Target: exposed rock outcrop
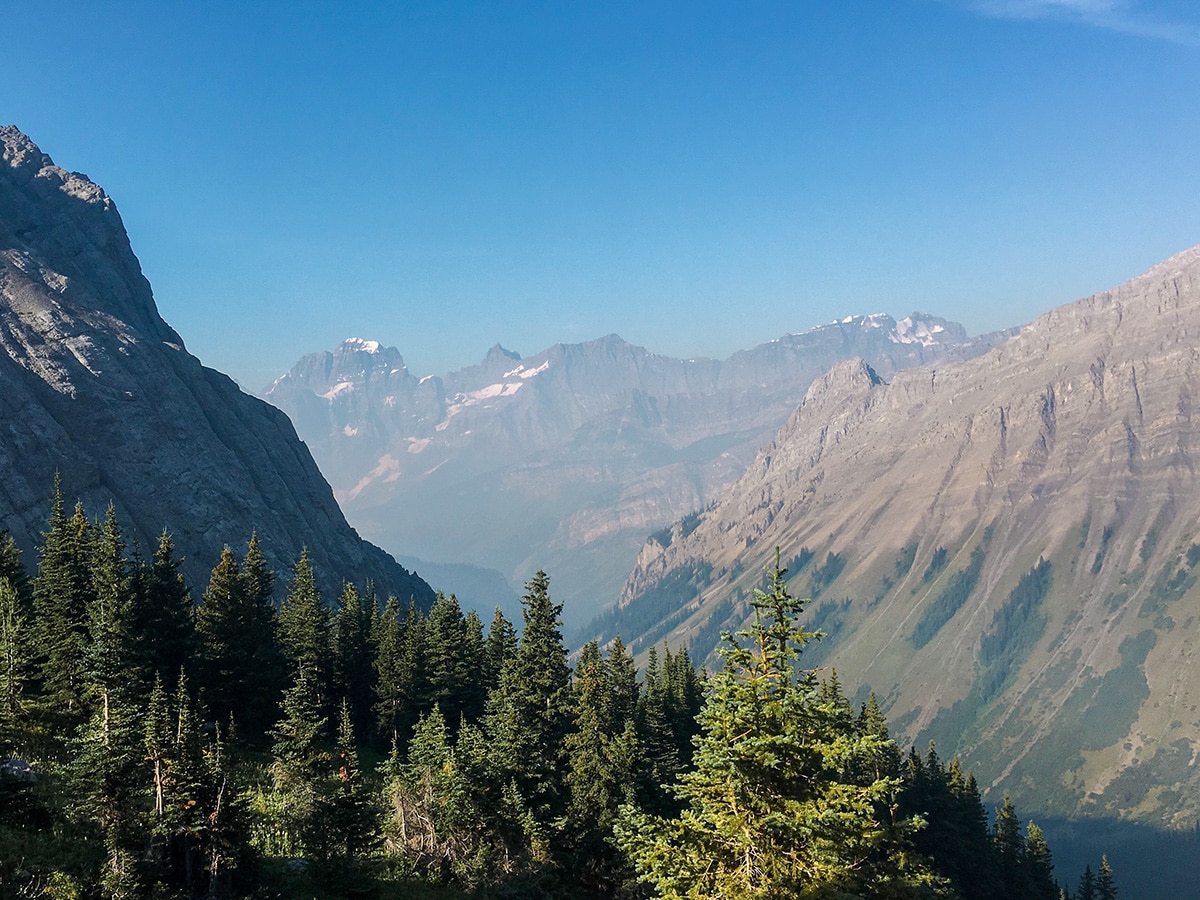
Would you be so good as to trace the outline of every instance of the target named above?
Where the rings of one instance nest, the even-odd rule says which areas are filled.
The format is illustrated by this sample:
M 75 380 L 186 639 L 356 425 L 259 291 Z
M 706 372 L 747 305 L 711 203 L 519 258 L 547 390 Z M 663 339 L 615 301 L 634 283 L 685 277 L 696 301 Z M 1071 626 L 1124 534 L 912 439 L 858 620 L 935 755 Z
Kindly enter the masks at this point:
M 1116 288 L 1051 311 L 984 356 L 962 363 L 901 371 L 884 384 L 861 363 L 842 364 L 816 383 L 774 440 L 713 508 L 644 545 L 609 632 L 635 621 L 650 624 L 620 633 L 637 648 L 667 636 L 704 658 L 725 628 L 736 628 L 748 613 L 748 596 L 779 546 L 792 565 L 796 592 L 815 596 L 808 615 L 829 637 L 807 653 L 813 664 L 835 665 L 843 683 L 873 687 L 901 732 L 921 745 L 934 738 L 944 756 L 959 751 L 988 785 L 1004 784 L 1023 808 L 1044 813 L 1137 816 L 1172 825 L 1192 823 L 1200 813 L 1200 778 L 1192 761 L 1200 750 L 1200 673 L 1195 636 L 1200 613 L 1200 482 L 1195 463 L 1200 434 L 1200 248 L 1193 248 Z
M 654 354 L 612 335 L 582 344 L 558 344 L 528 359 L 496 345 L 480 364 L 445 376 L 418 378 L 409 373 L 396 349 L 353 338 L 332 351 L 308 355 L 263 395 L 290 415 L 332 483 L 349 517 L 375 541 L 427 559 L 471 562 L 501 570 L 516 584 L 541 567 L 552 573 L 556 596 L 566 601 L 567 624 L 580 625 L 613 600 L 646 535 L 706 503 L 740 474 L 788 416 L 812 380 L 839 361 L 859 354 L 886 377 L 902 368 L 977 355 L 1009 335 L 999 333 L 971 340 L 959 324 L 915 313 L 898 322 L 886 315 L 856 316 L 737 353 L 727 360 L 676 359 Z M 406 514 L 411 508 L 423 511 L 419 520 Z
M 241 392 L 230 378 L 204 366 L 187 352 L 179 335 L 161 318 L 112 200 L 85 176 L 61 170 L 15 127 L 0 127 L 0 474 L 0 523 L 14 534 L 30 566 L 46 522 L 54 473 L 61 473 L 68 502 L 80 497 L 91 514 L 100 515 L 111 501 L 130 542 L 151 552 L 163 527 L 171 532 L 185 559 L 184 569 L 195 591 L 202 591 L 224 544 L 241 548 L 256 529 L 270 560 L 280 569 L 288 568 L 306 544 L 330 590 L 345 579 L 373 579 L 381 588 L 429 602 L 429 587 L 350 529 L 312 458 L 284 414 Z

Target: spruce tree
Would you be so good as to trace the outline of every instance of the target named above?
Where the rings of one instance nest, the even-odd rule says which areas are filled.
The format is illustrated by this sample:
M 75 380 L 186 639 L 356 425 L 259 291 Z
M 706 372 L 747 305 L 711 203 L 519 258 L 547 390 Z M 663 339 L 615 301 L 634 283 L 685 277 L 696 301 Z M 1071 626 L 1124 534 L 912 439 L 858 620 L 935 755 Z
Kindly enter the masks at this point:
M 261 737 L 275 718 L 277 709 L 272 698 L 277 696 L 279 663 L 274 634 L 274 611 L 269 594 L 262 593 L 269 580 L 263 563 L 247 555 L 253 570 L 244 574 L 230 549 L 226 546 L 213 573 L 195 619 L 199 647 L 204 703 L 216 721 L 226 722 L 234 718 L 242 735 L 253 741 Z M 256 553 L 256 542 L 252 541 L 251 552 Z
M 368 796 L 360 773 L 358 752 L 349 704 L 343 699 L 339 712 L 336 747 L 330 788 L 322 799 L 322 808 L 314 823 L 320 834 L 325 856 L 348 864 L 373 845 L 377 825 L 375 809 Z
M 372 615 L 363 598 L 352 583 L 346 582 L 343 587 L 330 627 L 331 694 L 348 699 L 352 723 L 357 734 L 367 734 L 371 728 L 371 697 L 374 684 L 374 674 L 372 668 L 373 653 L 371 633 Z
M 317 586 L 307 547 L 304 547 L 295 565 L 292 578 L 278 615 L 279 646 L 291 669 L 306 668 L 315 676 L 319 690 L 323 689 L 328 675 L 328 620 Z
M 38 675 L 43 703 L 51 716 L 77 720 L 81 717 L 87 635 L 87 612 L 93 594 L 89 568 L 91 560 L 91 526 L 80 505 L 71 518 L 66 517 L 60 481 L 56 478 L 49 524 L 39 558 L 39 565 L 33 588 L 35 616 L 35 639 L 38 652 Z
M 1006 794 L 1002 806 L 997 809 L 993 830 L 993 843 L 997 857 L 1000 879 L 1007 896 L 1019 896 L 1025 887 L 1023 876 L 1025 849 L 1024 839 L 1020 831 L 1015 809 L 1010 799 Z
M 134 578 L 134 603 L 133 624 L 143 676 L 148 684 L 157 676 L 165 680 L 175 678 L 181 669 L 192 670 L 196 653 L 194 612 L 191 594 L 179 570 L 180 562 L 175 556 L 174 543 L 169 533 L 164 529 L 150 563 L 139 566 Z
M 918 823 L 891 818 L 900 780 L 886 777 L 863 784 L 851 777 L 862 758 L 878 754 L 886 741 L 845 732 L 840 713 L 822 700 L 814 675 L 798 666 L 801 647 L 816 635 L 796 624 L 803 602 L 789 594 L 778 556 L 766 590 L 755 590 L 753 624 L 736 637 L 726 634 L 722 672 L 714 677 L 703 711 L 694 771 L 681 777 L 677 792 L 687 806 L 677 819 L 647 816 L 627 807 L 617 827 L 617 838 L 645 881 L 654 885 L 664 898 L 711 896 L 746 898 L 781 898 L 820 893 L 866 896 L 928 896 L 946 892 L 943 885 L 907 848 L 907 837 Z
M 468 658 L 466 620 L 455 596 L 438 593 L 425 621 L 424 668 L 428 678 L 430 702 L 439 706 L 443 716 L 453 732 L 468 707 L 477 673 L 471 666 L 477 661 Z
M 1096 900 L 1114 900 L 1117 896 L 1117 890 L 1112 869 L 1105 854 L 1102 858 L 1096 879 Z
M 1055 900 L 1058 896 L 1059 890 L 1053 876 L 1052 854 L 1041 830 L 1035 823 L 1029 822 L 1026 831 L 1024 864 L 1026 881 L 1025 894 L 1031 900 Z
M 509 659 L 515 655 L 518 642 L 517 634 L 512 624 L 504 615 L 498 606 L 488 630 L 485 646 L 484 681 L 488 691 L 495 689 L 499 684 L 501 672 Z
M 502 671 L 500 687 L 490 696 L 486 730 L 493 744 L 497 765 L 515 781 L 539 829 L 538 841 L 548 844 L 552 822 L 560 818 L 565 809 L 563 774 L 566 768 L 564 742 L 570 723 L 570 675 L 561 633 L 561 605 L 551 602 L 548 576 L 539 570 L 527 584 L 524 599 L 524 628 L 515 654 Z

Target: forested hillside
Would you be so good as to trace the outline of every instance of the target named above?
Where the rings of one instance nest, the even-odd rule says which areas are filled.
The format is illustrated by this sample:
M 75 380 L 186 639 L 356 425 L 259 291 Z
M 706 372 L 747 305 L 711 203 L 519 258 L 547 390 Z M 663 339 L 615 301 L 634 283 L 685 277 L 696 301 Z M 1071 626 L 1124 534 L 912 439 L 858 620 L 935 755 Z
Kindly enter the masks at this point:
M 307 550 L 284 577 L 270 571 L 253 536 L 242 554 L 225 549 L 196 604 L 166 532 L 151 560 L 130 557 L 115 514 L 91 522 L 78 505 L 72 515 L 57 494 L 34 573 L 27 573 L 12 538 L 0 534 L 0 747 L 8 760 L 0 775 L 0 896 L 102 897 L 300 896 L 407 897 L 1058 897 L 1050 852 L 1036 824 L 1022 829 L 1010 803 L 1000 808 L 991 827 L 972 776 L 934 751 L 902 753 L 872 698 L 854 710 L 834 675 L 822 681 L 803 666 L 802 648 L 817 636 L 799 625 L 804 605 L 786 591 L 785 571 L 776 568 L 754 599 L 754 625 L 725 642 L 723 669 L 709 679 L 697 673 L 685 651 L 653 653 L 641 674 L 620 641 L 584 647 L 571 671 L 547 577 L 539 572 L 527 585 L 520 633 L 499 612 L 488 626 L 443 595 L 429 611 L 348 580 L 338 598 L 321 598 Z M 1112 897 L 1111 871 L 1100 861 L 1094 893 L 1079 896 Z M 287 581 L 286 599 L 277 610 L 270 597 L 277 576 Z

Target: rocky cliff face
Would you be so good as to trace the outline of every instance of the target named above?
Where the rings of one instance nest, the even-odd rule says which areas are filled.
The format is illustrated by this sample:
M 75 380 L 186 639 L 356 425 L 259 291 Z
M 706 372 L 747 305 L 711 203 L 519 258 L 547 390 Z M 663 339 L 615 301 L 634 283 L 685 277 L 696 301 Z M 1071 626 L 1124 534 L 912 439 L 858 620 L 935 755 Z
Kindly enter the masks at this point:
M 808 618 L 828 636 L 808 651 L 812 663 L 836 666 L 842 682 L 876 690 L 902 734 L 920 745 L 933 738 L 944 755 L 959 751 L 988 785 L 1001 785 L 1028 811 L 1132 816 L 1172 825 L 1191 824 L 1200 814 L 1200 774 L 1193 761 L 1200 748 L 1200 665 L 1195 636 L 1200 616 L 1200 482 L 1196 467 L 1200 436 L 1200 247 L 1172 258 L 1125 285 L 1052 311 L 991 352 L 970 362 L 899 372 L 886 383 L 861 361 L 843 363 L 817 381 L 778 435 L 714 508 L 646 543 L 622 594 L 622 609 L 605 627 L 642 647 L 655 640 L 688 641 L 701 658 L 749 613 L 749 593 L 780 546 L 797 594 L 813 596 Z
M 653 354 L 614 335 L 582 344 L 558 344 L 528 359 L 496 345 L 479 365 L 440 377 L 418 378 L 409 373 L 398 350 L 353 338 L 332 351 L 309 355 L 266 390 L 264 397 L 289 414 L 326 473 L 351 520 L 382 545 L 436 561 L 466 561 L 498 569 L 518 583 L 539 567 L 551 572 L 569 624 L 580 625 L 614 599 L 647 534 L 704 505 L 739 474 L 785 420 L 813 378 L 838 361 L 857 354 L 888 375 L 906 367 L 977 355 L 1009 335 L 995 334 L 971 341 L 956 323 L 917 314 L 897 322 L 889 316 L 857 316 L 737 353 L 727 361 L 676 359 Z
M 100 515 L 111 500 L 131 542 L 151 552 L 164 526 L 173 534 L 193 590 L 202 591 L 225 543 L 240 548 L 256 529 L 268 556 L 279 569 L 289 568 L 305 544 L 331 589 L 345 579 L 374 579 L 378 585 L 427 602 L 430 588 L 375 547 L 361 540 L 345 521 L 326 482 L 285 416 L 261 401 L 243 394 L 229 378 L 201 365 L 159 315 L 112 199 L 84 176 L 60 169 L 15 127 L 0 127 L 0 474 L 0 524 L 14 533 L 32 567 L 49 511 L 49 498 L 55 473 L 61 473 L 67 499 L 81 498 L 91 514 Z

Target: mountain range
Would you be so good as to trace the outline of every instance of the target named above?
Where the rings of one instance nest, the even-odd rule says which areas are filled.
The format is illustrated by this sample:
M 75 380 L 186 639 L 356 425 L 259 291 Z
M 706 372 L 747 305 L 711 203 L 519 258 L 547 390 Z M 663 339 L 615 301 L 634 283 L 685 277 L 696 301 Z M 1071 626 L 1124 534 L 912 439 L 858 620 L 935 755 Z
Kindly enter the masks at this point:
M 979 355 L 1009 336 L 1005 331 L 970 339 L 960 324 L 916 313 L 898 321 L 887 315 L 855 316 L 741 351 L 725 360 L 679 359 L 655 354 L 613 335 L 581 344 L 557 344 L 529 358 L 495 345 L 479 364 L 441 377 L 412 375 L 398 349 L 360 338 L 305 357 L 264 391 L 263 397 L 288 414 L 331 483 L 348 517 L 380 546 L 425 560 L 465 563 L 497 570 L 517 584 L 540 568 L 550 572 L 568 624 L 579 626 L 614 601 L 646 535 L 705 505 L 740 474 L 785 421 L 812 380 L 840 360 L 861 355 L 882 373 Z
M 713 507 L 664 529 L 644 545 L 616 610 L 592 626 L 602 641 L 618 633 L 637 650 L 664 639 L 707 657 L 725 629 L 736 629 L 752 614 L 753 592 L 780 547 L 795 594 L 809 597 L 808 622 L 826 635 L 806 649 L 810 665 L 836 668 L 846 682 L 874 690 L 899 735 L 923 746 L 934 739 L 944 758 L 958 752 L 987 788 L 1007 790 L 1024 810 L 1062 815 L 1134 818 L 1159 825 L 1191 826 L 1200 816 L 1200 656 L 1196 651 L 1200 609 L 1200 248 L 1193 247 L 1121 286 L 1055 309 L 979 358 L 885 375 L 861 359 L 842 362 L 816 380 L 780 432 Z
M 93 517 L 113 504 L 127 541 L 148 557 L 165 527 L 183 556 L 183 570 L 195 592 L 203 589 L 224 545 L 243 548 L 256 531 L 269 561 L 284 575 L 306 545 L 327 591 L 340 590 L 341 580 L 373 580 L 380 590 L 431 603 L 431 588 L 380 549 L 362 540 L 346 521 L 313 460 L 284 414 L 241 391 L 230 378 L 204 366 L 186 350 L 183 339 L 162 319 L 113 201 L 85 175 L 64 171 L 15 127 L 0 127 L 0 473 L 0 524 L 14 535 L 30 566 L 46 525 L 55 475 L 60 474 L 68 504 L 78 498 Z

